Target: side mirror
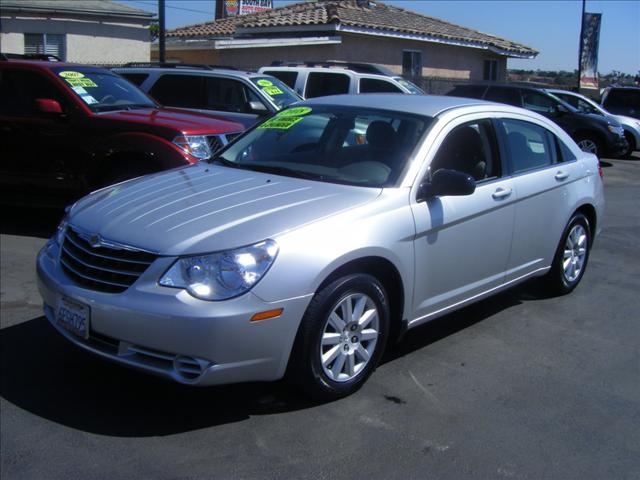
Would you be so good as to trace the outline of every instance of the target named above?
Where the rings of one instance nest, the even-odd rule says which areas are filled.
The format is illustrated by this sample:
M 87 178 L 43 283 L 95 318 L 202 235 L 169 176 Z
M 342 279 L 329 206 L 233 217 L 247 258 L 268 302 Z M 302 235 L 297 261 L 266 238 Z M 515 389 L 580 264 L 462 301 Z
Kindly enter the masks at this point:
M 248 104 L 249 108 L 252 113 L 260 114 L 264 114 L 268 113 L 268 109 L 267 108 L 262 102 L 256 101 L 249 101 Z
M 62 108 L 59 102 L 55 100 L 51 99 L 43 99 L 39 98 L 35 100 L 36 108 L 38 112 L 49 114 L 63 114 Z
M 431 181 L 421 184 L 419 188 L 417 201 L 420 202 L 432 197 L 439 196 L 465 196 L 474 193 L 476 185 L 475 179 L 471 176 L 465 173 L 456 170 L 446 169 L 440 169 L 432 174 Z

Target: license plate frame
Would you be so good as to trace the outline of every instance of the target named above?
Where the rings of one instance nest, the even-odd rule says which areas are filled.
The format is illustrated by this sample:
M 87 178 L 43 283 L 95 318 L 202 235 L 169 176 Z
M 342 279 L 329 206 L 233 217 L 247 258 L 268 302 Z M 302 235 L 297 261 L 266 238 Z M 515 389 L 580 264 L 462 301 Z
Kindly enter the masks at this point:
M 57 306 L 55 319 L 57 325 L 75 335 L 86 340 L 89 338 L 90 310 L 89 305 L 65 297 L 61 297 Z

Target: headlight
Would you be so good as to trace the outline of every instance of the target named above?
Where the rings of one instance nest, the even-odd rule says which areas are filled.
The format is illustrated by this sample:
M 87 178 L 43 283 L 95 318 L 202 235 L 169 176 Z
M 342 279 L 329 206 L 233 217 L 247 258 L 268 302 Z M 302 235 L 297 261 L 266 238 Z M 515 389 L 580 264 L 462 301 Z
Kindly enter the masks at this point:
M 620 136 L 622 136 L 624 135 L 624 131 L 622 127 L 618 126 L 610 125 L 606 126 L 608 127 L 609 131 Z
M 233 250 L 198 256 L 179 258 L 162 277 L 159 282 L 161 286 L 183 288 L 193 296 L 205 300 L 223 300 L 235 297 L 247 292 L 263 277 L 275 259 L 278 251 L 278 245 L 271 239 L 254 245 Z
M 191 155 L 199 159 L 207 159 L 212 156 L 212 152 L 206 137 L 199 135 L 195 136 L 178 136 L 172 142 Z

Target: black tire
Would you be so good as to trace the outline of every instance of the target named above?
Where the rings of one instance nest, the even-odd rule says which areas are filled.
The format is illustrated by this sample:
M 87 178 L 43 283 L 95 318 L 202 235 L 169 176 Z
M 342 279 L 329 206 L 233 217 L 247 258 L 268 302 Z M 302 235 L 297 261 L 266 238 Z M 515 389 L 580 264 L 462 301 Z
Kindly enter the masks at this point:
M 287 375 L 289 379 L 306 394 L 316 400 L 332 400 L 351 394 L 360 388 L 375 369 L 384 351 L 389 331 L 390 311 L 387 293 L 375 277 L 365 274 L 351 274 L 333 281 L 316 293 L 307 309 L 300 325 L 289 364 Z M 353 322 L 346 322 L 345 327 L 340 333 L 333 327 L 334 319 L 330 320 L 331 314 L 347 303 L 357 308 L 359 301 L 366 302 L 363 310 L 369 313 L 374 305 L 377 312 L 377 325 L 373 319 L 366 326 L 377 326 L 377 335 L 375 340 L 365 340 L 365 336 L 371 336 L 373 328 L 360 329 L 357 314 L 352 317 Z M 341 338 L 330 345 L 322 345 L 324 337 L 337 335 Z M 336 359 L 322 364 L 321 355 L 330 358 L 334 348 L 338 351 Z M 365 361 L 361 353 L 360 347 L 365 350 L 371 350 L 369 358 Z M 338 372 L 336 378 L 332 378 L 334 368 Z M 356 363 L 359 359 L 363 361 L 359 367 Z M 360 319 L 368 318 L 363 314 Z
M 592 242 L 592 238 L 591 229 L 587 217 L 581 213 L 576 213 L 571 219 L 564 231 L 557 249 L 552 266 L 545 278 L 545 285 L 550 292 L 557 295 L 561 295 L 568 294 L 576 288 L 583 276 L 587 266 Z M 569 236 L 575 234 L 574 229 L 579 233 L 581 228 L 584 233 L 584 258 L 581 267 L 575 278 L 565 270 L 565 250 L 569 251 L 573 249 L 567 249 Z M 574 251 L 567 260 L 573 264 L 574 260 L 578 261 Z
M 581 134 L 576 138 L 576 142 L 582 150 L 587 152 L 594 153 L 599 159 L 603 154 L 603 149 L 602 142 L 597 138 L 591 135 L 587 134 Z M 592 148 L 584 148 L 588 145 L 592 146 Z
M 632 157 L 632 153 L 635 151 L 636 147 L 634 138 L 632 134 L 626 131 L 625 130 L 624 134 L 626 141 L 627 139 L 628 146 L 624 153 L 619 157 L 622 158 L 630 158 Z

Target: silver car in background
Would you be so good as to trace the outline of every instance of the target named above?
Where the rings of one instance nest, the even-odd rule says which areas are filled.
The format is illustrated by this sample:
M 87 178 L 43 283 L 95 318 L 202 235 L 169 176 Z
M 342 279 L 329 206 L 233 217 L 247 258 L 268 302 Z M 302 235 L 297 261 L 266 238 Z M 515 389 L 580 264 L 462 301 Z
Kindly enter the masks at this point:
M 593 114 L 612 118 L 618 122 L 623 127 L 625 139 L 627 140 L 628 146 L 627 150 L 620 155 L 623 158 L 629 157 L 633 151 L 640 150 L 640 120 L 629 116 L 613 114 L 608 111 L 594 101 L 587 97 L 577 93 L 563 90 L 547 89 L 547 91 L 562 99 L 583 113 Z
M 284 110 L 235 140 L 208 162 L 128 181 L 92 193 L 71 207 L 57 232 L 38 255 L 37 270 L 45 314 L 57 331 L 75 344 L 101 357 L 190 385 L 208 385 L 247 381 L 272 381 L 289 375 L 310 396 L 327 399 L 348 395 L 360 387 L 376 367 L 387 344 L 400 333 L 533 277 L 545 275 L 548 287 L 559 294 L 571 292 L 583 277 L 593 242 L 600 227 L 604 205 L 601 173 L 596 156 L 583 152 L 557 124 L 528 110 L 476 100 L 450 97 L 381 95 L 321 97 Z

